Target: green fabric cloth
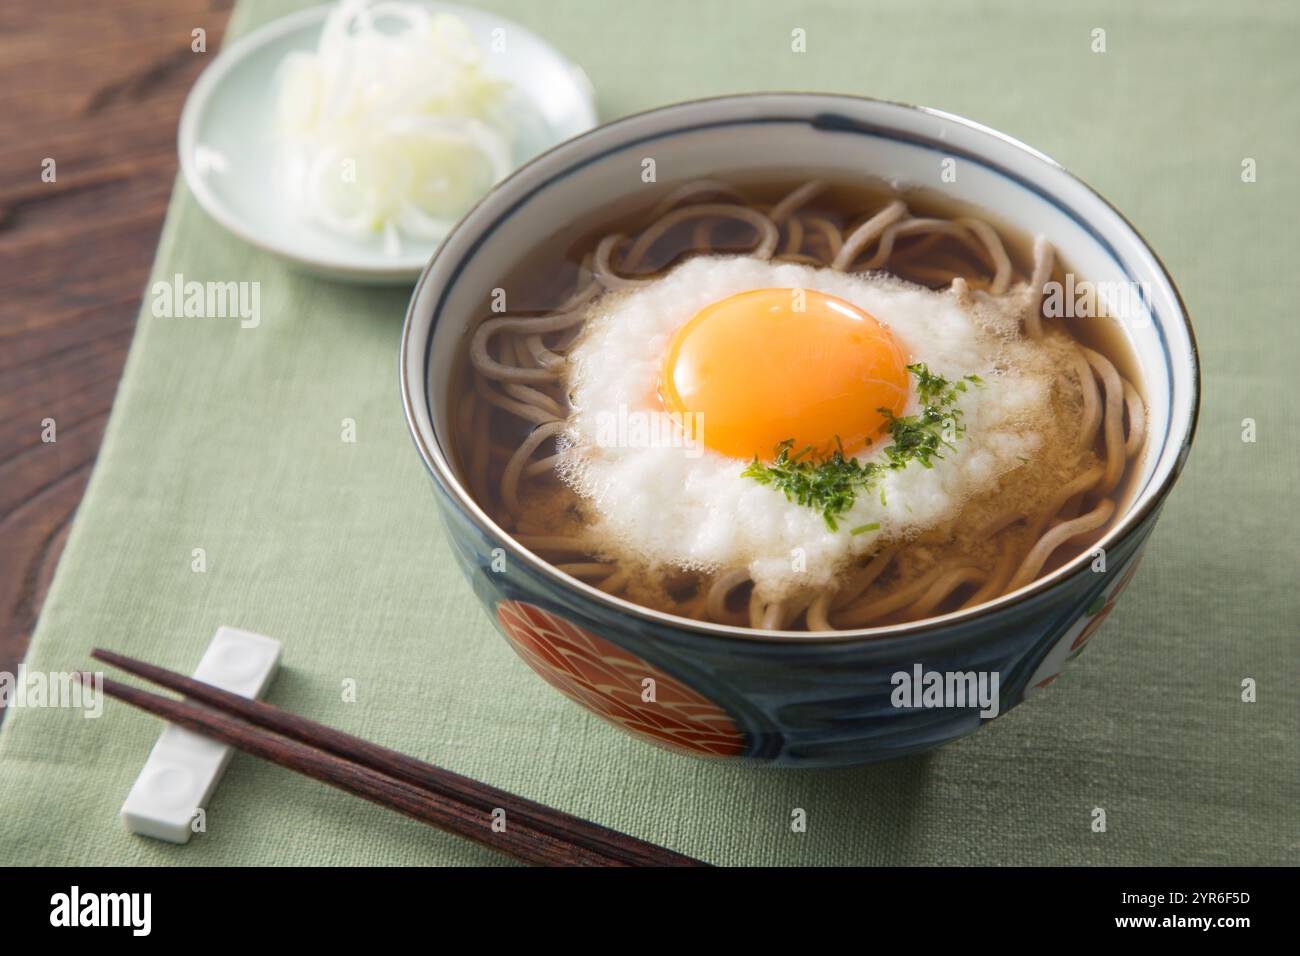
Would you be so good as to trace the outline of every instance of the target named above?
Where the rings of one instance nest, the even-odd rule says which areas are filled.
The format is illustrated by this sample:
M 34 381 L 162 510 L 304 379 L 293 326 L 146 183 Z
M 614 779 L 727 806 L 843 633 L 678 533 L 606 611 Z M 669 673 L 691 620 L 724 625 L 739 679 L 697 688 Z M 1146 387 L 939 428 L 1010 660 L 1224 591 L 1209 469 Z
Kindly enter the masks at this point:
M 742 3 L 493 0 L 485 5 L 534 29 L 586 68 L 598 91 L 602 119 L 701 94 L 770 89 L 845 91 L 941 107 L 1009 132 L 1060 160 L 1117 204 L 1159 251 L 1182 290 L 1199 335 L 1205 388 L 1197 448 L 1150 542 L 1142 568 L 1101 635 L 1050 689 L 975 735 L 929 755 L 859 769 L 789 772 L 720 765 L 660 752 L 608 727 L 542 683 L 494 631 L 456 569 L 400 408 L 396 356 L 407 290 L 352 287 L 303 276 L 222 231 L 178 184 L 159 246 L 156 277 L 261 282 L 261 327 L 244 331 L 235 320 L 154 319 L 146 301 L 100 458 L 27 658 L 31 670 L 79 670 L 99 644 L 189 673 L 220 623 L 282 639 L 285 664 L 268 697 L 277 704 L 538 800 L 720 864 L 1017 863 L 1220 864 L 1296 863 L 1300 856 L 1297 780 L 1297 472 L 1300 431 L 1295 413 L 1300 184 L 1292 168 L 1300 116 L 1299 6 L 1206 2 L 1064 4 L 899 2 Z M 115 816 L 162 725 L 112 700 L 98 721 L 59 709 L 11 710 L 0 730 L 0 864 L 478 864 L 498 859 L 484 850 L 270 765 L 237 754 L 208 809 L 208 830 L 182 848 L 128 835 Z M 290 2 L 240 3 L 231 20 L 232 37 L 291 9 Z M 808 811 L 807 833 L 790 832 L 794 807 Z M 1258 702 L 1241 702 L 1242 679 L 1258 681 Z M 206 549 L 207 573 L 191 571 L 191 550 Z M 790 52 L 793 29 L 806 30 L 807 53 Z M 357 421 L 356 444 L 340 440 L 344 418 Z M 1242 182 L 1244 158 L 1257 160 L 1258 182 Z M 1093 28 L 1106 30 L 1106 53 L 1091 52 Z M 1092 832 L 1095 807 L 1106 809 L 1107 832 Z M 1245 418 L 1255 420 L 1258 441 L 1242 441 Z M 357 702 L 343 702 L 344 680 L 356 680 Z

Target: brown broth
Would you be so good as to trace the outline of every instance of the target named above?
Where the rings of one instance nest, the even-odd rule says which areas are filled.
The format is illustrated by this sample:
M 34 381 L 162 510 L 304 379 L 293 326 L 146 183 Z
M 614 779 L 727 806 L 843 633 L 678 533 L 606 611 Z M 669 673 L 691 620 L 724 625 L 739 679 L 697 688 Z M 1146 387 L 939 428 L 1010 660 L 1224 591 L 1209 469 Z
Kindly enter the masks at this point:
M 648 212 L 677 184 L 651 187 L 587 219 L 566 225 L 526 259 L 508 266 L 501 286 L 507 293 L 510 315 L 545 315 L 563 301 L 583 276 L 582 261 L 605 235 L 616 232 L 633 235 L 645 227 Z M 867 179 L 856 181 L 824 177 L 831 185 L 798 211 L 806 221 L 821 216 L 844 234 L 895 198 L 904 199 L 913 216 L 947 219 L 974 217 L 989 223 L 998 233 L 1014 266 L 1014 281 L 1024 281 L 1033 269 L 1033 238 L 987 211 L 955 200 L 934 189 L 913 188 L 898 193 L 881 180 Z M 918 238 L 901 239 L 885 271 L 936 289 L 949 283 L 912 270 L 937 267 L 978 276 L 990 271 L 984 260 L 953 238 Z M 1106 356 L 1141 395 L 1143 391 L 1136 359 L 1120 321 L 1108 319 L 1044 319 L 1044 330 L 1056 330 Z M 676 225 L 657 241 L 632 275 L 638 278 L 663 273 L 692 253 L 697 224 L 689 222 Z M 753 207 L 771 206 L 809 179 L 750 174 L 726 179 Z M 490 416 L 488 434 L 477 438 L 496 450 L 489 457 L 490 488 L 503 465 L 500 450 L 515 447 L 533 426 L 498 411 Z M 656 595 L 628 598 L 673 613 L 684 613 L 681 595 L 694 591 L 689 573 L 663 575 Z M 753 244 L 753 229 L 735 221 L 711 229 L 712 252 L 744 254 Z M 452 381 L 447 384 L 452 421 L 462 421 L 462 404 L 470 393 L 469 330 Z M 1116 520 L 1113 516 L 1101 529 L 1059 548 L 1038 574 L 1043 576 L 1092 546 Z M 1122 515 L 1132 497 L 1143 451 L 1128 463 L 1120 484 L 1110 495 L 1116 502 L 1115 515 Z M 463 479 L 469 474 L 469 440 L 454 443 L 455 460 Z M 497 515 L 501 506 L 490 491 L 476 494 L 485 510 Z M 1069 268 L 1058 256 L 1051 279 L 1063 283 Z M 948 601 L 930 614 L 951 610 L 960 600 Z M 485 295 L 482 312 L 484 319 L 494 318 Z M 886 624 L 908 619 L 893 615 L 873 623 Z M 554 495 L 573 494 L 557 482 Z M 884 584 L 890 580 L 888 571 L 880 580 Z

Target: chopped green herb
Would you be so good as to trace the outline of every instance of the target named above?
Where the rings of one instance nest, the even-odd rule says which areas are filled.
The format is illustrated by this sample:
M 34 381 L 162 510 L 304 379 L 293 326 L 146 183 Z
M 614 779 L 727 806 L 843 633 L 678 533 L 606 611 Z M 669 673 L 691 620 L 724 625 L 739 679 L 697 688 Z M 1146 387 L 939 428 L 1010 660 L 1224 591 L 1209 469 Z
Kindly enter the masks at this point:
M 813 461 L 810 446 L 792 454 L 794 439 L 788 439 L 777 446 L 775 459 L 770 465 L 764 464 L 756 457 L 742 474 L 782 491 L 789 500 L 821 511 L 829 529 L 835 531 L 838 527 L 835 517 L 851 508 L 856 499 L 857 489 L 872 486 L 882 467 L 874 462 L 861 462 L 854 458 L 845 456 L 839 447 L 826 459 L 820 462 Z
M 967 390 L 967 382 L 982 388 L 984 383 L 978 376 L 970 375 L 952 384 L 944 377 L 930 372 L 924 363 L 907 366 L 917 382 L 917 392 L 922 408 L 915 416 L 897 417 L 887 408 L 878 409 L 885 415 L 892 443 L 884 449 L 884 462 L 859 460 L 844 455 L 840 442 L 830 456 L 818 461 L 810 445 L 794 453 L 794 438 L 785 440 L 776 447 L 776 458 L 768 465 L 755 458 L 741 475 L 782 491 L 787 499 L 821 512 L 830 531 L 838 530 L 836 517 L 851 509 L 859 493 L 875 489 L 886 470 L 900 470 L 915 460 L 930 469 L 935 459 L 943 460 L 942 448 L 955 448 L 954 441 L 966 433 L 960 421 L 962 411 L 956 405 L 957 396 Z M 879 528 L 876 524 L 850 529 L 854 535 Z M 885 506 L 884 487 L 879 488 L 880 503 Z
M 850 530 L 850 534 L 855 536 L 864 533 L 871 531 L 879 530 L 880 526 L 878 522 L 858 526 Z

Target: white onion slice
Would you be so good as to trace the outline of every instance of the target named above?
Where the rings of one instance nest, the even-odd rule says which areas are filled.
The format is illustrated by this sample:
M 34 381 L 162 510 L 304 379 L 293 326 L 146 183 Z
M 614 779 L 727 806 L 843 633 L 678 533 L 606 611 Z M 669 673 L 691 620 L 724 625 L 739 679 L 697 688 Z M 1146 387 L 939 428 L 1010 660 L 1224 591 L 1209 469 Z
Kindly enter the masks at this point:
M 458 19 L 403 0 L 344 0 L 327 16 L 316 51 L 291 53 L 281 65 L 278 81 L 279 180 L 309 216 L 331 231 L 357 238 L 378 237 L 387 255 L 400 255 L 403 238 L 439 240 L 484 191 L 512 169 L 513 127 L 503 121 L 507 85 L 488 76 L 481 66 L 482 55 L 467 27 Z

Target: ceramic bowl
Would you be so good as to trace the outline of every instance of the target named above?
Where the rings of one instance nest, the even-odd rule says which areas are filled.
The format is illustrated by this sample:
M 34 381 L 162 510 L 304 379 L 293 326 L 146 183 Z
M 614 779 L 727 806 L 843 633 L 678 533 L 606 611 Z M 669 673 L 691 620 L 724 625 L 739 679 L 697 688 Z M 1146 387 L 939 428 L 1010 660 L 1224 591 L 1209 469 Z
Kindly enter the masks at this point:
M 413 441 L 433 479 L 436 501 L 476 598 L 521 657 L 548 683 L 612 724 L 645 740 L 686 753 L 790 766 L 855 764 L 924 751 L 971 732 L 1047 685 L 1092 636 L 1132 576 L 1160 509 L 1189 451 L 1198 410 L 1199 372 L 1193 333 L 1176 289 L 1159 260 L 1130 224 L 1098 194 L 1046 156 L 994 130 L 943 112 L 855 97 L 814 94 L 758 94 L 681 103 L 612 122 L 548 151 L 496 187 L 450 234 L 424 271 L 410 304 L 402 339 L 401 388 Z M 447 384 L 489 292 L 506 269 L 541 244 L 564 241 L 564 226 L 617 204 L 639 185 L 645 157 L 654 157 L 659 179 L 676 182 L 778 169 L 797 175 L 875 175 L 903 185 L 936 185 L 941 167 L 958 173 L 944 188 L 1026 232 L 1049 236 L 1073 270 L 1095 282 L 1123 282 L 1140 291 L 1141 307 L 1123 326 L 1140 367 L 1149 408 L 1149 437 L 1130 504 L 1099 543 L 1105 562 L 1090 551 L 1013 593 L 977 607 L 903 625 L 821 634 L 752 630 L 683 619 L 637 606 L 568 576 L 519 546 L 471 500 L 451 452 Z M 901 675 L 962 674 L 997 676 L 994 706 L 929 706 L 921 697 L 900 699 Z

